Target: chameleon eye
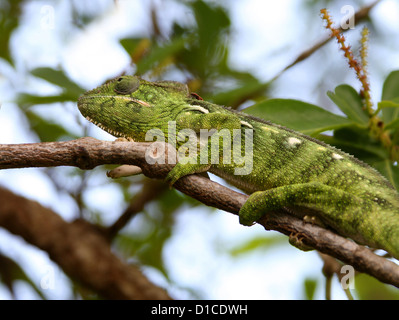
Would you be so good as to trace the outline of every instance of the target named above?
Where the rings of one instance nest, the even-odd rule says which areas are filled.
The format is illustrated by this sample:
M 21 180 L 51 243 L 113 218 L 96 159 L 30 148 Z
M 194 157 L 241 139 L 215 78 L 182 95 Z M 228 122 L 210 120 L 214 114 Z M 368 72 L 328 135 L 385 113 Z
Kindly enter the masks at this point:
M 140 82 L 138 78 L 134 77 L 121 77 L 117 79 L 117 83 L 115 85 L 114 91 L 120 94 L 126 95 L 131 93 L 135 91 L 139 88 Z

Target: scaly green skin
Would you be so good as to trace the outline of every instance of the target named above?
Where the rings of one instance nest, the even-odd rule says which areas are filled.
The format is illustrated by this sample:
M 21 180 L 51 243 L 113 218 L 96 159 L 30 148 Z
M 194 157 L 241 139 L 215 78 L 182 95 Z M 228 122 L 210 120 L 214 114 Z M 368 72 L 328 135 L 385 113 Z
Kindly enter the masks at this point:
M 399 258 L 399 195 L 386 179 L 375 170 L 353 157 L 333 147 L 309 137 L 281 126 L 198 99 L 195 95 L 191 95 L 184 84 L 170 81 L 150 82 L 131 76 L 124 76 L 109 82 L 93 90 L 89 91 L 79 98 L 78 106 L 83 116 L 114 136 L 131 138 L 136 141 L 145 141 L 145 135 L 148 130 L 158 127 L 167 137 L 168 131 L 168 121 L 176 121 L 177 132 L 188 127 L 198 133 L 203 129 L 242 129 L 241 146 L 245 146 L 244 129 L 253 129 L 253 153 L 245 156 L 253 158 L 253 170 L 247 175 L 234 175 L 235 164 L 199 164 L 186 164 L 178 163 L 170 172 L 166 179 L 171 184 L 185 175 L 207 171 L 214 173 L 251 195 L 240 211 L 240 224 L 251 225 L 270 210 L 284 209 L 301 217 L 305 215 L 314 216 L 341 235 L 349 237 L 358 242 L 372 247 L 385 249 L 394 257 Z M 176 148 L 184 143 L 177 141 Z

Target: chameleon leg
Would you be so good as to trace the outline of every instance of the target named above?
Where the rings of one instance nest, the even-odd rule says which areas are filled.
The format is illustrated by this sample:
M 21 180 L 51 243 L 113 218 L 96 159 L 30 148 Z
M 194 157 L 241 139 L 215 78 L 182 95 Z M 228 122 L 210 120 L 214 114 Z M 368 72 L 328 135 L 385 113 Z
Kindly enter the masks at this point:
M 242 124 L 239 118 L 235 114 L 210 113 L 202 107 L 195 106 L 191 106 L 196 113 L 188 112 L 180 115 L 177 120 L 178 128 L 188 128 L 194 131 L 197 135 L 201 134 L 201 130 L 218 130 L 227 128 L 233 137 L 233 129 L 240 129 Z M 208 136 L 206 142 L 201 147 L 199 142 L 196 146 L 199 153 L 188 159 L 183 163 L 179 161 L 174 168 L 170 171 L 165 180 L 171 187 L 177 180 L 186 175 L 205 172 L 209 170 L 211 166 L 212 145 L 210 136 Z M 218 155 L 222 154 L 223 150 L 219 149 Z M 198 113 L 202 108 L 204 113 Z M 201 157 L 203 153 L 205 153 L 205 158 Z
M 239 212 L 240 223 L 247 226 L 251 225 L 269 211 L 276 210 L 289 206 L 303 206 L 323 212 L 328 216 L 330 212 L 330 218 L 337 219 L 341 218 L 332 216 L 335 212 L 335 216 L 345 213 L 349 205 L 353 208 L 362 207 L 363 201 L 359 198 L 342 190 L 336 189 L 320 183 L 306 183 L 304 184 L 298 184 L 282 186 L 264 191 L 258 191 L 250 195 L 250 196 Z
M 165 182 L 169 184 L 171 186 L 179 179 L 187 175 L 198 173 L 207 172 L 210 167 L 210 165 L 206 164 L 195 163 L 195 164 L 188 163 L 184 164 L 180 163 L 177 163 L 175 167 L 170 171 L 165 179 Z
M 292 233 L 289 236 L 289 243 L 293 246 L 303 251 L 310 251 L 315 249 L 311 247 L 304 244 L 302 241 L 301 235 Z
M 179 179 L 187 175 L 199 173 L 203 173 L 209 170 L 211 166 L 210 158 L 211 144 L 206 144 L 200 149 L 199 153 L 187 158 L 183 161 L 179 160 L 179 161 L 168 174 L 166 178 L 165 177 L 165 182 L 171 186 Z M 206 156 L 204 161 L 202 161 L 201 154 L 207 150 Z

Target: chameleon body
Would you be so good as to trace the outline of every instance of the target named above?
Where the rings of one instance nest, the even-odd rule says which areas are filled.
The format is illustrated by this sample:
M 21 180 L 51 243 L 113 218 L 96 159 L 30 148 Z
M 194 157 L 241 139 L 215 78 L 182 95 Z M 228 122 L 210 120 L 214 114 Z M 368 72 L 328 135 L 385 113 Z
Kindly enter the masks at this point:
M 386 250 L 394 257 L 399 258 L 399 195 L 389 182 L 374 169 L 350 155 L 308 136 L 273 123 L 202 100 L 196 95 L 190 93 L 186 85 L 171 81 L 150 82 L 133 76 L 122 76 L 86 93 L 79 98 L 78 106 L 83 116 L 114 136 L 129 138 L 139 142 L 145 141 L 146 131 L 157 127 L 166 137 L 168 133 L 168 123 L 173 120 L 177 131 L 189 128 L 197 134 L 206 129 L 227 130 L 233 134 L 233 130 L 240 130 L 241 149 L 244 149 L 246 132 L 252 132 L 252 150 L 244 156 L 244 161 L 252 160 L 250 173 L 237 175 L 235 169 L 240 166 L 233 162 L 223 163 L 225 156 L 220 149 L 219 163 L 195 161 L 183 163 L 178 162 L 165 179 L 171 184 L 186 175 L 208 171 L 217 175 L 250 195 L 239 214 L 240 224 L 251 225 L 270 210 L 285 210 L 302 218 L 306 216 L 314 217 L 333 230 L 362 244 Z M 197 143 L 198 150 L 210 149 L 210 139 L 204 143 Z M 176 148 L 184 144 L 184 139 L 175 143 Z M 238 142 L 233 138 L 230 145 Z

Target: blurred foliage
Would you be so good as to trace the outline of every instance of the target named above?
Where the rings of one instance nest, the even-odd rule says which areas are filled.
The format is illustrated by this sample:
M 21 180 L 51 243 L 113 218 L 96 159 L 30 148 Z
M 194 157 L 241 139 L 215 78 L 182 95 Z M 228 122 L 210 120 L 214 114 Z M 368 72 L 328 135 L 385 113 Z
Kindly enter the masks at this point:
M 0 2 L 0 7 L 0 58 L 5 59 L 8 63 L 13 64 L 12 55 L 11 57 L 9 42 L 10 42 L 10 38 L 13 32 L 18 26 L 21 13 L 21 4 L 25 1 L 17 0 L 14 1 L 8 0 Z
M 42 299 L 46 299 L 43 293 L 36 285 L 19 265 L 16 261 L 5 255 L 0 252 L 0 278 L 1 282 L 5 285 L 10 292 L 13 297 L 15 297 L 14 288 L 14 283 L 18 281 L 24 282 L 30 286 Z
M 313 300 L 317 287 L 318 282 L 317 279 L 307 278 L 305 278 L 304 283 L 304 295 L 307 300 Z
M 399 183 L 399 173 L 396 162 L 392 160 L 390 152 L 369 133 L 369 117 L 364 111 L 360 94 L 349 85 L 340 85 L 327 94 L 342 112 L 342 116 L 334 114 L 318 106 L 301 101 L 286 99 L 267 99 L 271 83 L 261 81 L 249 72 L 236 70 L 229 63 L 229 50 L 232 39 L 231 21 L 228 12 L 224 6 L 213 1 L 184 1 L 180 2 L 194 18 L 189 25 L 174 20 L 169 35 L 159 27 L 157 16 L 161 14 L 156 5 L 152 5 L 149 14 L 152 25 L 151 35 L 139 36 L 135 33 L 120 40 L 120 44 L 130 57 L 131 63 L 125 70 L 133 69 L 135 74 L 153 79 L 163 79 L 171 75 L 188 84 L 191 90 L 197 92 L 205 99 L 220 104 L 238 108 L 249 102 L 256 102 L 246 112 L 316 137 L 354 155 L 377 168 L 397 187 Z M 142 212 L 120 231 L 114 241 L 115 249 L 127 260 L 157 269 L 171 282 L 164 261 L 163 248 L 173 234 L 177 211 L 199 205 L 196 201 L 173 190 L 164 190 L 155 200 L 146 204 Z M 57 94 L 43 95 L 29 93 L 28 88 L 19 94 L 16 101 L 32 132 L 39 141 L 57 141 L 77 138 L 76 134 L 61 122 L 56 122 L 37 110 L 38 106 L 50 108 L 60 104 L 63 108 L 60 118 L 72 115 L 84 135 L 89 124 L 85 123 L 76 110 L 71 111 L 65 102 L 75 102 L 84 89 L 69 77 L 65 69 L 44 66 L 29 71 L 23 76 L 39 81 L 45 81 L 57 90 Z M 67 194 L 75 201 L 79 214 L 94 223 L 101 222 L 101 217 L 93 215 L 94 209 L 89 207 L 84 200 L 87 190 L 98 183 L 98 175 L 94 173 L 87 174 L 76 168 L 66 174 L 75 181 L 73 189 L 65 184 L 65 175 L 56 176 L 50 168 L 47 173 L 59 192 Z M 3 0 L 0 4 L 0 59 L 14 69 L 15 62 L 10 46 L 10 40 L 20 24 L 24 6 L 29 0 Z M 378 111 L 384 124 L 386 132 L 396 147 L 399 137 L 399 71 L 394 71 L 386 78 Z M 398 298 L 397 293 L 376 281 L 360 277 L 355 279 L 357 296 L 362 299 L 385 298 Z M 18 263 L 5 256 L 0 255 L 0 278 L 12 294 L 12 283 L 21 279 L 29 283 L 42 298 L 41 293 L 23 272 Z M 246 259 L 244 254 L 273 247 L 287 241 L 284 237 L 270 237 L 254 237 L 254 238 L 229 250 L 231 256 Z M 100 184 L 111 183 L 123 194 L 126 204 L 139 193 L 134 186 L 142 186 L 146 178 L 135 177 L 131 180 L 121 179 L 110 182 L 100 178 Z M 72 2 L 71 7 L 74 25 L 84 30 L 102 16 L 81 11 Z M 303 282 L 304 299 L 313 299 L 319 284 L 318 279 L 306 278 Z M 309 8 L 320 7 L 320 1 L 309 0 L 305 3 Z M 95 172 L 105 173 L 105 168 L 98 168 Z M 324 131 L 331 131 L 333 135 L 326 135 Z
M 355 277 L 354 282 L 355 288 L 358 299 L 365 300 L 399 300 L 399 291 L 395 287 L 388 285 L 383 285 L 374 278 L 365 274 L 359 274 Z
M 262 118 L 267 119 L 275 123 L 280 124 L 309 135 L 313 135 L 317 133 L 344 127 L 351 123 L 350 120 L 344 117 L 336 115 L 317 106 L 297 100 L 285 99 L 268 99 L 245 109 L 246 113 Z
M 20 94 L 18 97 L 17 102 L 20 106 L 27 107 L 34 105 L 45 104 L 49 104 L 59 102 L 73 101 L 74 103 L 78 98 L 85 90 L 81 88 L 76 84 L 68 78 L 62 70 L 56 70 L 46 67 L 38 68 L 30 71 L 31 75 L 42 79 L 47 81 L 52 84 L 62 89 L 62 93 L 52 96 L 40 96 L 28 94 Z
M 252 253 L 256 250 L 262 250 L 263 253 L 268 249 L 273 248 L 280 244 L 286 245 L 287 241 L 286 237 L 281 235 L 275 235 L 271 236 L 270 235 L 264 236 L 255 237 L 241 244 L 230 249 L 229 252 L 233 257 L 240 257 L 245 254 Z

